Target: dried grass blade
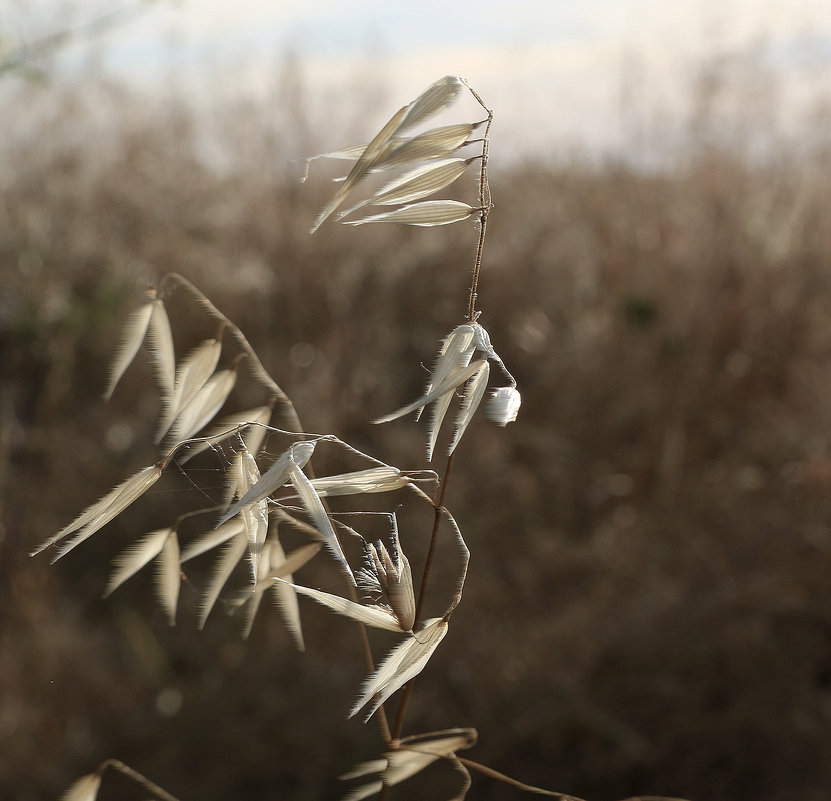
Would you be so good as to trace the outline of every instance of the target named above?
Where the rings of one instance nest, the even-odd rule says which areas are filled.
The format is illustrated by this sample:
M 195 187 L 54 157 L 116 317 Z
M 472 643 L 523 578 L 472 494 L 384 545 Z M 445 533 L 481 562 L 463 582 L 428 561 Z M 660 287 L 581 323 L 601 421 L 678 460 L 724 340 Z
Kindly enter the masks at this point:
M 169 527 L 148 533 L 127 548 L 115 558 L 113 571 L 104 592 L 103 597 L 107 597 L 118 587 L 161 553 L 165 542 L 173 530 Z
M 363 470 L 312 479 L 311 483 L 315 490 L 321 498 L 347 495 L 377 493 L 397 490 L 409 484 L 409 479 L 396 468 L 389 466 L 381 466 Z
M 74 520 L 55 535 L 46 540 L 31 553 L 32 557 L 41 552 L 65 536 L 77 531 L 76 536 L 67 544 L 63 545 L 52 561 L 56 561 L 82 541 L 90 536 L 123 511 L 142 495 L 158 480 L 162 473 L 162 468 L 156 464 L 141 470 L 119 485 L 99 501 L 91 505 Z
M 221 343 L 215 339 L 208 339 L 192 351 L 179 366 L 177 371 L 174 389 L 169 405 L 162 420 L 157 438 L 157 442 L 161 440 L 173 424 L 179 414 L 208 380 L 214 372 L 221 352 Z
M 248 546 L 248 542 L 244 533 L 240 532 L 226 544 L 214 569 L 201 603 L 198 621 L 198 629 L 202 629 L 222 589 L 236 566 L 246 553 Z
M 341 214 L 340 218 L 344 217 L 360 208 L 370 205 L 395 205 L 420 200 L 448 186 L 463 174 L 471 159 L 453 158 L 427 164 L 410 171 L 394 181 L 387 184 L 369 198 L 353 206 Z
M 402 107 L 383 127 L 367 146 L 331 200 L 318 216 L 309 233 L 313 234 L 320 226 L 340 205 L 355 186 L 382 157 L 389 145 L 391 138 L 398 129 L 407 112 L 407 107 Z
M 455 422 L 456 429 L 448 453 L 452 454 L 462 437 L 468 425 L 479 405 L 486 391 L 490 370 L 488 360 L 482 359 L 480 370 L 471 378 L 465 389 L 464 397 Z
M 104 396 L 105 400 L 109 400 L 118 382 L 135 357 L 146 335 L 156 301 L 151 300 L 132 312 L 128 317 L 115 358 L 110 369 L 110 376 Z
M 421 672 L 448 630 L 448 623 L 439 618 L 428 620 L 420 632 L 409 637 L 392 651 L 374 673 L 365 683 L 361 695 L 351 710 L 348 717 L 352 717 L 368 704 L 370 709 L 364 717 L 365 723 L 385 701 L 389 697 L 411 679 Z
M 339 596 L 291 583 L 275 577 L 275 584 L 288 584 L 293 590 L 314 600 L 339 614 L 373 627 L 400 633 L 404 632 L 397 619 L 390 611 L 378 606 L 363 605 Z
M 411 204 L 395 210 L 344 222 L 348 225 L 360 225 L 368 223 L 387 222 L 405 224 L 423 227 L 431 227 L 455 223 L 466 219 L 479 210 L 463 202 L 451 200 L 434 200 Z
M 291 463 L 290 468 L 290 479 L 299 497 L 310 517 L 314 525 L 321 534 L 325 543 L 338 563 L 343 567 L 344 571 L 354 586 L 355 582 L 353 574 L 343 553 L 333 527 L 320 498 L 309 480 L 297 464 Z
M 464 85 L 461 79 L 456 76 L 448 75 L 439 79 L 430 86 L 426 90 L 407 106 L 407 113 L 400 126 L 401 130 L 415 126 L 445 109 L 454 102 L 462 90 Z
M 183 549 L 180 556 L 180 564 L 188 561 L 226 542 L 236 535 L 245 531 L 245 527 L 241 518 L 236 518 L 228 521 L 222 525 L 213 530 L 206 532 Z
M 153 302 L 153 308 L 149 323 L 149 338 L 155 362 L 157 375 L 166 403 L 169 403 L 174 391 L 175 381 L 175 355 L 172 334 L 168 317 L 164 304 L 160 298 Z
M 450 393 L 466 381 L 482 367 L 478 361 L 465 368 L 459 369 L 440 384 L 412 403 L 390 414 L 372 421 L 376 424 L 388 422 L 398 418 L 429 404 L 447 393 Z
M 195 435 L 212 420 L 224 404 L 233 389 L 236 382 L 237 373 L 236 369 L 227 369 L 215 373 L 198 391 L 191 400 L 180 412 L 171 430 L 171 436 L 174 441 L 181 441 Z
M 289 479 L 291 466 L 295 465 L 302 468 L 308 461 L 314 451 L 315 441 L 302 441 L 292 445 L 286 452 L 282 454 L 251 488 L 235 503 L 231 506 L 217 523 L 221 525 L 238 513 L 243 508 L 249 504 L 257 502 L 272 494 Z
M 95 801 L 99 790 L 102 778 L 100 772 L 97 772 L 83 776 L 75 781 L 66 791 L 61 797 L 60 801 Z

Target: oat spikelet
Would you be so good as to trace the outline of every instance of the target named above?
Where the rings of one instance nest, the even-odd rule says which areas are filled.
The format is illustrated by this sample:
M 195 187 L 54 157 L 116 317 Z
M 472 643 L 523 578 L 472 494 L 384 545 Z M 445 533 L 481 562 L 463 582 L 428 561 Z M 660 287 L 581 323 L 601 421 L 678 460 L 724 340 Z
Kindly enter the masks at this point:
M 160 554 L 168 537 L 173 531 L 170 527 L 154 531 L 144 535 L 115 558 L 113 562 L 114 568 L 102 597 L 107 597 L 117 588 Z
M 373 171 L 387 170 L 413 163 L 442 157 L 458 149 L 465 144 L 469 136 L 481 123 L 460 123 L 431 129 L 408 139 L 402 139 L 393 140 L 393 148 L 378 162 Z
M 243 530 L 237 534 L 226 543 L 214 568 L 201 602 L 198 620 L 198 629 L 203 629 L 206 621 L 223 587 L 233 571 L 248 549 L 248 540 Z
M 61 797 L 60 801 L 95 801 L 100 787 L 102 776 L 97 772 L 83 776 L 75 781 L 66 791 Z
M 385 660 L 365 683 L 361 695 L 349 713 L 349 719 L 367 705 L 369 706 L 364 719 L 365 723 L 384 702 L 394 693 L 423 670 L 430 658 L 448 630 L 448 623 L 440 618 L 434 618 L 427 621 L 418 633 L 410 636 L 389 653 Z
M 449 756 L 474 745 L 477 739 L 476 729 L 455 729 L 446 731 L 408 737 L 401 740 L 399 748 L 387 752 L 384 759 L 371 761 L 358 765 L 349 772 L 339 777 L 343 780 L 365 776 L 374 773 L 382 774 L 384 778 L 357 787 L 345 795 L 341 801 L 361 801 L 379 791 L 383 784 L 391 786 L 410 778 L 440 758 Z
M 177 369 L 175 384 L 169 405 L 164 414 L 157 437 L 157 443 L 161 440 L 173 424 L 175 420 L 182 410 L 186 406 L 212 375 L 218 362 L 221 350 L 221 343 L 215 339 L 209 339 L 193 350 L 183 361 Z
M 176 420 L 171 429 L 171 438 L 175 441 L 181 441 L 192 437 L 211 421 L 224 404 L 234 387 L 237 376 L 237 370 L 232 368 L 214 373 L 179 413 Z
M 287 451 L 283 453 L 250 489 L 235 503 L 228 509 L 217 523 L 221 525 L 239 512 L 246 506 L 266 498 L 289 480 L 290 469 L 292 465 L 303 467 L 308 461 L 314 451 L 315 441 L 301 441 L 292 445 Z
M 252 579 L 252 583 L 256 583 L 260 578 L 259 560 L 266 539 L 268 528 L 268 505 L 264 498 L 246 505 L 241 508 L 239 515 L 243 522 L 244 528 L 249 545 Z M 260 472 L 253 457 L 246 450 L 242 450 L 237 453 L 233 463 L 232 470 L 235 479 L 237 495 L 242 496 L 260 480 Z
M 165 402 L 169 403 L 174 391 L 175 379 L 175 355 L 172 334 L 167 314 L 162 299 L 153 301 L 153 308 L 149 323 L 149 338 L 158 378 Z
M 481 369 L 473 375 L 465 388 L 465 394 L 455 422 L 455 431 L 448 453 L 452 454 L 457 446 L 485 393 L 490 372 L 488 360 L 481 360 Z
M 336 192 L 333 198 L 321 212 L 310 230 L 312 235 L 320 226 L 341 204 L 357 184 L 382 157 L 389 146 L 390 140 L 399 127 L 407 112 L 407 107 L 402 107 L 387 123 L 368 145 Z
M 384 465 L 364 470 L 312 479 L 311 483 L 315 490 L 321 498 L 347 495 L 384 492 L 397 490 L 409 484 L 409 479 L 396 468 Z
M 481 361 L 477 361 L 464 368 L 460 368 L 450 375 L 446 377 L 443 382 L 412 403 L 372 422 L 378 424 L 391 421 L 423 407 L 452 392 L 459 386 L 465 382 L 481 369 Z
M 312 484 L 298 465 L 291 463 L 289 467 L 289 477 L 299 497 L 315 526 L 322 536 L 324 542 L 351 582 L 355 584 L 354 576 L 343 553 L 331 522 L 321 501 Z
M 114 360 L 110 369 L 110 376 L 104 396 L 106 400 L 110 398 L 118 382 L 135 357 L 146 335 L 155 304 L 162 301 L 153 300 L 154 293 L 150 293 L 150 300 L 134 311 L 128 316 L 121 340 Z
M 458 76 L 447 75 L 437 80 L 407 106 L 407 112 L 400 126 L 400 131 L 421 123 L 445 109 L 454 102 L 464 88 L 462 80 Z
M 275 603 L 280 611 L 286 626 L 300 651 L 305 649 L 302 633 L 297 595 L 290 583 L 293 582 L 293 572 L 303 566 L 320 551 L 321 545 L 317 543 L 313 543 L 301 546 L 286 556 L 279 539 L 275 538 L 270 557 L 271 562 L 268 574 L 273 577 L 284 577 L 287 583 L 281 583 L 272 579 L 270 582 Z
M 399 178 L 387 184 L 369 198 L 355 205 L 339 216 L 344 217 L 360 208 L 370 205 L 395 205 L 419 200 L 444 188 L 459 178 L 473 159 L 451 158 L 436 163 L 432 162 L 408 172 Z
M 181 579 L 178 539 L 175 531 L 171 531 L 165 540 L 160 553 L 156 560 L 156 589 L 159 600 L 168 617 L 169 626 L 175 625 L 175 618 Z
M 245 526 L 243 520 L 239 517 L 228 521 L 215 529 L 204 533 L 182 550 L 179 562 L 183 563 L 205 553 L 210 550 L 223 544 L 238 534 L 245 532 Z
M 286 584 L 296 592 L 311 598 L 326 607 L 339 614 L 373 627 L 401 633 L 405 631 L 396 617 L 390 610 L 379 605 L 363 605 L 333 594 L 294 584 L 275 577 L 274 579 L 275 585 Z
M 62 545 L 52 562 L 56 561 L 109 522 L 139 498 L 158 480 L 162 473 L 162 468 L 158 464 L 144 468 L 119 485 L 99 501 L 91 505 L 74 520 L 35 549 L 30 555 L 35 556 L 67 535 L 76 532 L 74 537 Z
M 436 200 L 414 203 L 394 210 L 357 219 L 343 221 L 348 225 L 360 225 L 368 223 L 385 222 L 400 223 L 423 227 L 431 227 L 455 223 L 466 219 L 479 209 L 459 201 L 449 200 Z

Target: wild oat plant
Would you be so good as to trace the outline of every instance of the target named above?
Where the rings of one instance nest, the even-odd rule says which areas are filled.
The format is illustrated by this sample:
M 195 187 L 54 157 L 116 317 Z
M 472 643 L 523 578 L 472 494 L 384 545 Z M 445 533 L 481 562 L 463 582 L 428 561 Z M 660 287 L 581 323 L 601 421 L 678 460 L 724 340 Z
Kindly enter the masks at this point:
M 432 464 L 444 428 L 444 469 L 402 469 L 363 452 L 334 435 L 305 433 L 293 404 L 265 368 L 240 329 L 187 280 L 175 274 L 165 276 L 130 317 L 104 393 L 108 399 L 145 342 L 155 368 L 163 405 L 155 441 L 162 446 L 159 459 L 131 476 L 38 547 L 34 554 L 50 550 L 56 562 L 138 501 L 170 469 L 186 472 L 191 459 L 208 451 L 225 467 L 224 497 L 219 504 L 185 512 L 161 529 L 142 533 L 114 561 L 105 596 L 152 562 L 158 599 L 171 625 L 175 622 L 180 587 L 193 561 L 213 553 L 213 570 L 202 589 L 198 625 L 202 628 L 227 584 L 242 572 L 248 582 L 225 597 L 225 605 L 241 612 L 247 637 L 265 594 L 272 594 L 297 649 L 305 650 L 298 598 L 305 595 L 333 612 L 358 623 L 368 674 L 348 715 L 377 722 L 385 751 L 340 777 L 350 783 L 344 801 L 390 796 L 391 788 L 440 760 L 449 761 L 459 772 L 459 786 L 452 799 L 464 799 L 471 785 L 471 770 L 525 791 L 573 801 L 575 797 L 527 785 L 458 754 L 476 744 L 476 729 L 460 728 L 403 736 L 412 685 L 448 633 L 453 612 L 462 599 L 469 554 L 462 531 L 445 503 L 456 448 L 480 405 L 488 418 L 501 427 L 517 418 L 521 393 L 479 320 L 478 287 L 491 200 L 488 179 L 489 135 L 493 114 L 464 79 L 446 75 L 397 111 L 368 143 L 314 156 L 305 163 L 304 182 L 314 159 L 342 160 L 351 166 L 310 229 L 312 234 L 330 218 L 345 224 L 395 223 L 428 227 L 475 219 L 477 231 L 466 318 L 442 339 L 423 395 L 372 422 L 380 425 L 410 415 L 426 418 L 426 461 Z M 456 579 L 441 615 L 428 617 L 424 614 L 438 541 L 450 537 L 460 554 Z M 173 295 L 181 295 L 215 326 L 215 335 L 184 354 L 178 352 L 169 313 Z M 118 760 L 110 759 L 69 787 L 64 801 L 94 801 L 108 766 L 133 779 L 154 797 L 171 801 L 173 796 Z M 342 595 L 299 584 L 294 575 L 314 558 L 328 558 L 343 581 Z M 483 112 L 483 119 L 427 128 L 423 124 L 451 106 L 466 91 Z M 473 166 L 478 173 L 478 196 L 472 204 L 450 199 L 426 199 L 450 186 Z M 235 412 L 225 408 L 242 373 L 261 399 L 257 406 Z M 432 521 L 428 531 L 399 528 L 400 511 L 413 503 L 427 506 Z M 365 627 L 380 628 L 400 635 L 399 643 L 376 660 Z M 349 469 L 318 477 L 312 469 L 314 457 L 328 449 Z M 406 550 L 421 536 L 429 541 L 417 586 Z M 279 533 L 291 527 L 308 541 L 286 553 Z M 388 717 L 387 704 L 399 692 L 395 717 Z

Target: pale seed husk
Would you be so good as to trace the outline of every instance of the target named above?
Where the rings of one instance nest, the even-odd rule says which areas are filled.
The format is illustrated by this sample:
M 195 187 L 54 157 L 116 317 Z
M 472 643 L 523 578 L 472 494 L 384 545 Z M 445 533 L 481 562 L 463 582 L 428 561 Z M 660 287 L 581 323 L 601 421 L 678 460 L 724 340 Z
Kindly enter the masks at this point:
M 296 592 L 311 598 L 320 604 L 344 616 L 373 627 L 401 633 L 405 631 L 397 618 L 390 610 L 378 605 L 366 605 L 357 603 L 345 598 L 318 590 L 293 584 L 275 577 L 275 583 L 288 583 Z
M 161 441 L 180 413 L 213 374 L 219 359 L 221 351 L 221 343 L 215 339 L 209 339 L 193 350 L 178 367 L 173 394 L 163 417 L 157 437 L 157 441 Z
M 213 570 L 200 605 L 200 610 L 198 618 L 198 629 L 203 629 L 206 621 L 221 591 L 234 569 L 248 549 L 248 541 L 244 532 L 240 532 L 226 543 Z
M 490 370 L 488 360 L 482 360 L 482 365 L 479 371 L 473 375 L 466 385 L 463 399 L 455 423 L 456 428 L 448 453 L 452 454 L 462 437 L 481 401 L 486 391 Z
M 377 493 L 397 490 L 405 486 L 410 481 L 399 469 L 389 466 L 380 466 L 363 470 L 312 479 L 311 483 L 320 497 L 329 497 L 359 494 Z
M 331 200 L 318 216 L 309 233 L 313 234 L 328 217 L 334 212 L 356 185 L 367 173 L 383 155 L 392 137 L 399 127 L 407 112 L 407 107 L 402 107 L 385 125 L 367 146 Z
M 430 658 L 448 630 L 448 623 L 440 618 L 435 618 L 425 622 L 424 627 L 417 633 L 411 635 L 389 653 L 386 659 L 366 681 L 359 697 L 348 716 L 350 718 L 363 708 L 369 707 L 364 719 L 365 723 L 389 697 L 423 670 Z
M 236 381 L 237 373 L 236 369 L 226 369 L 213 374 L 210 378 L 195 394 L 179 413 L 171 429 L 170 435 L 173 441 L 181 441 L 192 437 L 211 421 L 222 407 L 233 389 Z
M 110 398 L 118 382 L 135 357 L 146 335 L 156 301 L 151 300 L 129 314 L 114 360 L 110 369 L 110 376 L 104 396 L 106 400 Z M 151 292 L 151 298 L 155 296 Z
M 224 543 L 233 537 L 245 531 L 245 526 L 242 518 L 238 517 L 228 521 L 215 529 L 204 533 L 182 550 L 179 562 L 183 563 L 203 554 Z
M 400 131 L 421 123 L 445 109 L 454 102 L 464 87 L 462 80 L 457 76 L 447 75 L 437 80 L 407 106 L 407 112 L 400 126 Z
M 348 225 L 360 225 L 368 223 L 396 223 L 412 225 L 422 227 L 431 227 L 455 223 L 466 219 L 479 210 L 463 202 L 451 200 L 434 200 L 411 204 L 398 209 L 353 220 L 343 222 Z
M 353 574 L 343 553 L 331 522 L 321 501 L 311 482 L 298 465 L 291 463 L 289 467 L 289 477 L 314 526 L 320 532 L 326 545 L 354 586 L 355 582 Z
M 175 381 L 175 355 L 172 334 L 168 317 L 164 303 L 158 299 L 152 302 L 153 307 L 149 325 L 149 340 L 159 382 L 165 402 L 169 403 L 174 391 Z
M 113 560 L 114 568 L 102 597 L 107 597 L 123 583 L 160 554 L 169 535 L 173 532 L 173 528 L 168 527 L 145 534 L 136 542 L 129 546 Z
M 162 473 L 162 468 L 156 464 L 144 468 L 115 488 L 100 500 L 90 506 L 69 524 L 45 541 L 32 552 L 33 557 L 67 535 L 76 532 L 74 537 L 62 546 L 52 561 L 56 561 L 109 522 L 139 498 L 158 480 Z
M 464 172 L 471 159 L 452 158 L 424 165 L 408 172 L 399 178 L 387 184 L 369 198 L 343 212 L 340 216 L 344 217 L 359 209 L 369 205 L 395 205 L 419 200 L 444 188 L 459 178 Z
M 60 801 L 95 801 L 100 787 L 102 776 L 97 772 L 83 776 L 75 781 L 65 792 L 61 797 Z
M 221 525 L 235 515 L 248 504 L 255 503 L 269 496 L 289 480 L 290 470 L 292 464 L 302 467 L 306 464 L 314 451 L 315 441 L 301 441 L 292 445 L 288 450 L 281 455 L 261 477 L 237 502 L 233 504 L 219 520 L 217 525 Z

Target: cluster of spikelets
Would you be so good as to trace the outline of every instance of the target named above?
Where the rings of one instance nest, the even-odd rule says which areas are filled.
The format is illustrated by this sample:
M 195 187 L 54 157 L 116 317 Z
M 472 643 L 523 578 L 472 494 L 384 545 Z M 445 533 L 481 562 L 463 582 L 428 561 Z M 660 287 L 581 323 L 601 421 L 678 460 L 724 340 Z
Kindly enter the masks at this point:
M 104 594 L 109 594 L 145 566 L 155 563 L 157 594 L 171 624 L 175 621 L 183 564 L 218 548 L 219 554 L 202 598 L 198 622 L 201 628 L 240 562 L 247 559 L 251 583 L 232 596 L 229 607 L 245 607 L 245 635 L 249 632 L 265 592 L 272 592 L 296 645 L 304 649 L 297 597 L 301 594 L 361 624 L 400 633 L 404 637 L 371 672 L 349 714 L 370 718 L 391 695 L 421 672 L 448 631 L 449 619 L 461 597 L 469 555 L 460 531 L 448 510 L 438 506 L 418 485 L 438 478 L 432 471 L 403 471 L 362 453 L 332 435 L 304 434 L 289 399 L 264 369 L 240 330 L 183 277 L 168 275 L 128 321 L 105 394 L 108 399 L 145 342 L 152 358 L 163 400 L 157 442 L 166 444 L 158 461 L 133 475 L 43 543 L 34 554 L 56 545 L 55 561 L 89 538 L 145 494 L 172 463 L 180 467 L 207 448 L 223 453 L 227 465 L 225 502 L 204 511 L 214 521 L 209 529 L 180 547 L 179 520 L 164 528 L 146 533 L 117 557 Z M 479 213 L 483 229 L 490 200 L 486 190 L 487 120 L 452 124 L 417 132 L 416 128 L 451 105 L 466 87 L 484 108 L 476 93 L 461 79 L 449 75 L 436 82 L 411 103 L 401 108 L 368 144 L 319 155 L 354 162 L 312 227 L 312 233 L 374 175 L 405 171 L 338 215 L 345 223 L 394 222 L 426 227 L 454 223 Z M 386 513 L 389 531 L 386 539 L 371 543 L 327 508 L 333 497 L 409 490 L 436 508 L 437 519 L 446 520 L 464 558 L 453 597 L 443 616 L 419 621 L 411 569 L 400 540 L 395 513 Z M 455 402 L 458 407 L 447 453 L 453 453 L 487 391 L 492 363 L 505 375 L 509 385 L 492 390 L 486 402 L 486 416 L 501 426 L 515 419 L 521 402 L 516 385 L 471 308 L 470 317 L 443 340 L 424 394 L 413 402 L 373 422 L 386 422 L 431 407 L 427 429 L 427 459 L 432 459 L 446 414 Z M 454 753 L 475 743 L 475 731 L 463 729 L 396 740 L 382 758 L 359 766 L 344 778 L 378 776 L 348 793 L 348 799 L 361 799 L 409 777 L 437 759 L 449 759 L 467 775 Z M 180 359 L 177 354 L 164 300 L 172 290 L 188 291 L 202 309 L 219 322 L 219 332 Z M 324 549 L 346 579 L 348 598 L 296 584 L 292 575 Z M 243 359 L 267 395 L 265 404 L 217 419 L 234 390 Z M 320 446 L 340 448 L 370 465 L 348 473 L 315 477 L 308 465 Z M 481 165 L 478 206 L 451 200 L 423 200 L 453 183 L 477 159 Z M 94 801 L 104 766 L 122 767 L 112 761 L 75 783 L 65 797 L 69 801 Z M 282 523 L 306 533 L 311 541 L 286 554 L 277 534 Z M 365 556 L 361 568 L 353 570 L 340 544 L 343 536 L 359 540 Z M 298 425 L 291 432 L 270 425 L 278 401 Z M 275 459 L 263 446 L 267 438 L 281 437 L 288 445 Z M 451 155 L 478 140 L 483 150 L 470 158 Z M 396 207 L 352 220 L 343 219 L 370 206 Z M 486 122 L 485 136 L 471 141 L 471 134 Z M 159 788 L 151 789 L 159 797 L 170 797 Z

